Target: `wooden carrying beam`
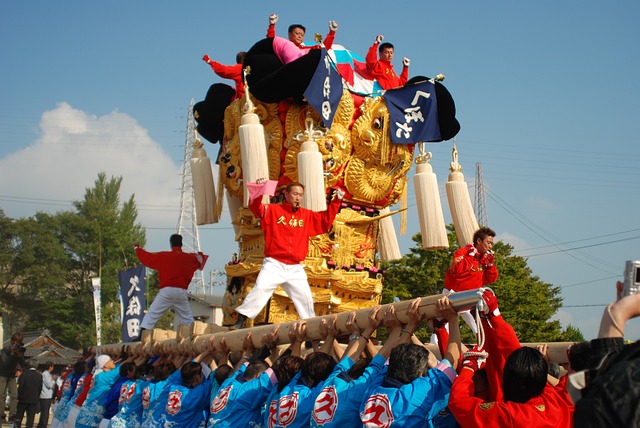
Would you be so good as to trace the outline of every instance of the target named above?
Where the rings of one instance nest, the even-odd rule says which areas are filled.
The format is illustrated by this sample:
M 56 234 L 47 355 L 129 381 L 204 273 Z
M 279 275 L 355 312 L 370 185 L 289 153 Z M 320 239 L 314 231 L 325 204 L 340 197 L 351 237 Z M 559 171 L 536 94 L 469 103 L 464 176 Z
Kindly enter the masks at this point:
M 231 331 L 227 328 L 210 324 L 195 322 L 194 324 L 181 326 L 177 332 L 156 329 L 144 332 L 142 341 L 129 344 L 119 344 L 105 345 L 95 348 L 98 353 L 118 354 L 124 345 L 135 347 L 143 347 L 146 354 L 150 355 L 159 350 L 184 353 L 188 352 L 198 354 L 212 349 L 212 341 L 218 340 L 224 336 L 226 345 L 231 351 L 241 351 L 243 341 L 248 332 L 252 332 L 252 339 L 254 346 L 258 348 L 262 346 L 262 338 L 268 334 L 273 329 L 275 325 L 264 325 Z M 320 340 L 320 325 L 323 319 L 329 319 L 336 315 L 336 327 L 341 334 L 349 334 L 346 324 L 350 311 L 341 313 L 326 315 L 305 320 L 307 325 L 306 332 L 307 340 Z M 459 312 L 474 307 L 481 297 L 484 288 L 448 295 L 454 309 Z M 566 351 L 573 342 L 563 342 L 559 343 L 548 343 L 550 361 L 562 364 L 568 362 Z M 419 307 L 419 311 L 426 319 L 438 317 L 435 307 L 436 301 L 445 296 L 441 294 L 422 298 Z M 394 306 L 400 322 L 405 323 L 409 321 L 407 310 L 413 301 L 405 301 L 383 305 L 377 315 L 380 320 L 384 316 L 387 306 Z M 288 333 L 291 326 L 296 320 L 279 324 L 277 335 L 278 343 L 282 345 L 290 343 Z M 356 323 L 361 330 L 365 329 L 368 324 L 370 308 L 356 311 Z M 428 348 L 436 355 L 440 355 L 437 345 L 427 344 Z M 536 347 L 538 343 L 522 343 L 523 346 Z
M 273 329 L 274 325 L 263 325 L 255 327 L 232 331 L 225 327 L 213 326 L 211 333 L 182 338 L 178 335 L 163 337 L 163 330 L 154 329 L 150 332 L 145 331 L 142 338 L 142 343 L 165 343 L 164 347 L 175 351 L 180 344 L 180 349 L 189 350 L 199 353 L 211 348 L 211 341 L 224 336 L 227 347 L 232 351 L 241 351 L 243 341 L 248 332 L 252 332 L 252 340 L 256 348 L 262 347 L 262 337 L 266 335 Z M 340 334 L 349 334 L 346 324 L 350 312 L 335 313 L 305 320 L 307 325 L 306 332 L 308 340 L 320 340 L 320 325 L 323 319 L 329 319 L 335 315 L 337 317 L 336 326 Z M 457 311 L 469 310 L 478 302 L 484 289 L 483 288 L 448 295 L 453 307 Z M 438 317 L 435 307 L 436 301 L 445 296 L 441 294 L 422 298 L 419 307 L 419 311 L 426 319 Z M 394 306 L 400 322 L 405 323 L 409 321 L 407 310 L 413 301 L 400 302 L 382 305 L 377 317 L 381 320 L 388 306 Z M 289 343 L 288 331 L 290 327 L 296 320 L 279 324 L 278 337 L 278 343 L 283 344 Z M 368 319 L 371 308 L 356 310 L 356 324 L 363 330 L 369 323 Z M 97 348 L 98 352 L 109 353 L 118 353 L 123 345 L 139 346 L 138 342 L 129 344 L 104 345 Z M 181 327 L 178 332 L 184 334 L 185 328 Z

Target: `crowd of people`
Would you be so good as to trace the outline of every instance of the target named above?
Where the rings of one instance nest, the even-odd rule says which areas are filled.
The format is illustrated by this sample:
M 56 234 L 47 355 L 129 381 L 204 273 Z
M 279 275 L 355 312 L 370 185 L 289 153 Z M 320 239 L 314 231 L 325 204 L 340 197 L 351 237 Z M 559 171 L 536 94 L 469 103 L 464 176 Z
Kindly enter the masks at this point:
M 62 377 L 59 400 L 53 407 L 51 428 L 72 427 L 308 427 L 355 426 L 372 427 L 477 427 L 490 426 L 573 427 L 638 426 L 640 422 L 639 390 L 636 378 L 640 372 L 640 345 L 624 343 L 624 323 L 640 314 L 640 294 L 622 295 L 622 283 L 617 283 L 617 299 L 605 309 L 597 339 L 572 345 L 568 352 L 569 363 L 562 371 L 548 362 L 547 346 L 522 347 L 512 327 L 503 318 L 496 294 L 484 287 L 468 322 L 476 323 L 477 343 L 469 350 L 460 342 L 459 313 L 454 310 L 448 297 L 454 292 L 488 285 L 499 276 L 492 251 L 494 231 L 483 227 L 474 234 L 474 244 L 455 251 L 445 284 L 449 291 L 434 305 L 438 316 L 426 321 L 420 308 L 421 298 L 413 300 L 406 310 L 405 323 L 399 322 L 394 305 L 371 308 L 366 325 L 358 324 L 355 311 L 349 314 L 345 325 L 347 336 L 338 331 L 336 315 L 322 318 L 319 328 L 320 340 L 310 340 L 304 318 L 288 326 L 288 346 L 278 343 L 280 325 L 274 325 L 257 350 L 250 329 L 246 332 L 241 353 L 229 351 L 223 335 L 212 336 L 205 352 L 195 355 L 188 347 L 177 350 L 159 342 L 150 356 L 142 346 L 123 348 L 119 355 L 90 355 Z M 40 375 L 20 355 L 23 340 L 18 332 L 2 351 L 1 375 L 9 368 L 22 367 L 15 404 L 10 411 L 19 427 L 25 412 L 28 426 L 32 426 L 35 409 L 50 406 L 51 365 Z M 413 334 L 425 320 L 438 339 L 440 360 Z M 386 329 L 386 338 L 381 347 L 375 347 L 371 337 L 381 328 Z M 12 376 L 1 382 L 8 390 Z M 296 205 L 296 195 L 291 194 L 291 205 Z
M 522 347 L 514 331 L 501 315 L 496 295 L 486 288 L 473 312 L 486 339 L 469 350 L 461 344 L 457 313 L 446 296 L 437 301 L 436 308 L 441 325 L 448 324 L 450 330 L 438 326 L 440 361 L 414 333 L 424 321 L 420 308 L 421 299 L 413 300 L 407 310 L 408 323 L 399 322 L 393 305 L 371 308 L 366 326 L 358 325 L 355 311 L 348 315 L 346 347 L 338 345 L 340 336 L 335 316 L 323 319 L 319 328 L 321 340 L 309 341 L 306 320 L 290 324 L 288 348 L 278 343 L 278 324 L 262 340 L 263 346 L 256 348 L 250 329 L 245 335 L 242 352 L 230 352 L 223 336 L 213 336 L 206 352 L 196 355 L 182 349 L 179 353 L 159 344 L 154 357 L 145 356 L 140 347 L 117 356 L 99 355 L 78 363 L 64 379 L 60 401 L 55 407 L 51 427 L 330 427 L 334 426 L 399 427 L 425 426 L 442 427 L 508 427 L 637 426 L 637 388 L 633 380 L 637 370 L 637 345 L 625 345 L 621 339 L 625 321 L 640 314 L 640 295 L 633 295 L 619 299 L 604 312 L 599 339 L 574 345 L 569 354 L 570 366 L 559 379 L 551 375 L 545 348 Z M 383 326 L 388 335 L 381 347 L 373 346 L 372 337 Z
M 45 362 L 40 372 L 31 362 L 26 360 L 24 354 L 26 349 L 23 343 L 23 334 L 17 331 L 11 337 L 8 344 L 0 351 L 0 405 L 0 424 L 6 421 L 20 427 L 24 419 L 27 428 L 33 428 L 36 414 L 41 413 L 37 426 L 39 428 L 48 428 L 48 422 L 56 384 L 57 376 L 51 375 L 55 365 L 50 361 Z M 8 419 L 5 413 L 7 397 L 9 406 Z

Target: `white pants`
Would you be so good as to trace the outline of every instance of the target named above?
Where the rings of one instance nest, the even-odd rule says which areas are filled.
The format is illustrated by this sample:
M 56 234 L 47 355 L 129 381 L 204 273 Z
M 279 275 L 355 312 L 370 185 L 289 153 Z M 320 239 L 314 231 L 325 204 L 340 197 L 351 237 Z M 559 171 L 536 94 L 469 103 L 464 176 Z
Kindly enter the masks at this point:
M 74 404 L 71 408 L 69 412 L 68 416 L 63 425 L 67 428 L 75 428 L 76 420 L 80 411 L 80 407 Z
M 458 312 L 458 314 L 465 322 L 469 326 L 472 331 L 474 335 L 477 335 L 477 326 L 474 318 L 469 310 Z M 438 340 L 437 336 L 433 333 L 430 339 L 430 343 L 438 344 Z M 451 290 L 444 288 L 443 290 L 443 294 L 448 294 Z M 448 333 L 449 331 L 449 327 L 448 322 L 445 326 Z
M 180 320 L 181 324 L 193 324 L 193 318 L 192 312 L 188 302 L 188 290 L 175 287 L 164 287 L 159 290 L 159 292 L 153 301 L 140 326 L 145 329 L 152 329 L 161 316 L 170 308 L 174 309 L 176 314 Z
M 285 264 L 266 256 L 263 261 L 263 265 L 257 279 L 254 287 L 244 300 L 242 304 L 235 311 L 252 319 L 255 318 L 266 304 L 278 286 L 282 286 L 284 290 L 292 300 L 297 311 L 301 319 L 305 319 L 315 317 L 313 297 L 309 287 L 306 273 L 302 264 L 291 265 Z

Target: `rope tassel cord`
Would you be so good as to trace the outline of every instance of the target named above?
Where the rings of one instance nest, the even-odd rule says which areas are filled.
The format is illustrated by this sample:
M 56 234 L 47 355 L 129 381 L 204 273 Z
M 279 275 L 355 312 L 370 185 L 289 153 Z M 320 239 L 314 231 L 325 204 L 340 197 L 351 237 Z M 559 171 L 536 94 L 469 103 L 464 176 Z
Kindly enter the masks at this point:
M 322 156 L 315 141 L 315 138 L 321 136 L 321 132 L 313 130 L 313 122 L 311 118 L 307 117 L 306 122 L 306 130 L 303 135 L 306 141 L 301 144 L 300 150 L 297 155 L 298 167 L 298 175 L 300 182 L 305 188 L 302 206 L 307 209 L 317 212 L 324 211 L 327 209 Z
M 420 147 L 420 153 L 416 159 L 417 166 L 414 178 L 414 183 L 423 248 L 432 250 L 445 249 L 449 247 L 447 234 L 438 187 L 437 178 L 429 162 L 431 158 L 431 153 L 424 150 L 424 142 Z
M 452 161 L 450 165 L 450 172 L 446 186 L 447 197 L 458 242 L 460 247 L 464 247 L 468 244 L 473 244 L 473 235 L 479 227 L 473 209 L 470 198 L 468 187 L 461 172 L 462 168 L 458 161 L 457 149 L 454 143 L 452 154 Z
M 379 249 L 380 259 L 384 261 L 400 259 L 402 256 L 399 246 L 392 217 L 386 214 L 390 213 L 389 206 L 379 211 L 382 218 L 379 221 L 379 232 L 377 241 L 378 251 Z
M 246 101 L 238 132 L 240 143 L 242 163 L 242 173 L 244 186 L 244 194 L 243 205 L 248 207 L 249 201 L 249 193 L 246 186 L 247 182 L 254 182 L 261 178 L 265 178 L 269 177 L 269 167 L 267 149 L 264 133 L 264 129 L 261 123 L 258 115 L 253 112 L 254 108 L 250 98 L 249 88 L 247 83 L 245 73 L 245 93 Z M 268 203 L 268 195 L 263 196 L 263 202 Z
M 193 145 L 192 159 L 190 160 L 195 204 L 196 220 L 196 224 L 201 225 L 217 223 L 219 219 L 217 205 L 217 200 L 214 182 L 211 162 L 207 155 L 202 143 L 196 136 L 196 140 Z

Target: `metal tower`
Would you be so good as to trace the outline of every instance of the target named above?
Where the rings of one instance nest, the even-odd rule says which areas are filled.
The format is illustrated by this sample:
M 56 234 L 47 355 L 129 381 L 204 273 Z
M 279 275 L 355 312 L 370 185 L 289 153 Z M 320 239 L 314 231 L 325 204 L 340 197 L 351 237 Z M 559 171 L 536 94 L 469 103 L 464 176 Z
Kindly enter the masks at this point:
M 196 137 L 196 130 L 195 119 L 193 113 L 194 100 L 192 98 L 188 110 L 188 114 L 185 143 L 185 150 L 182 175 L 182 182 L 180 206 L 180 212 L 177 227 L 177 233 L 183 236 L 183 247 L 185 251 L 192 252 L 196 252 L 200 251 L 199 231 L 196 221 L 196 210 L 191 167 L 191 162 L 193 147 Z M 205 288 L 204 275 L 203 271 L 196 271 L 188 290 L 194 293 L 205 293 Z
M 486 203 L 486 198 L 483 178 L 482 171 L 482 165 L 478 162 L 476 165 L 475 188 L 474 209 L 477 220 L 480 226 L 488 226 L 488 217 Z

